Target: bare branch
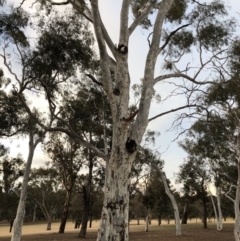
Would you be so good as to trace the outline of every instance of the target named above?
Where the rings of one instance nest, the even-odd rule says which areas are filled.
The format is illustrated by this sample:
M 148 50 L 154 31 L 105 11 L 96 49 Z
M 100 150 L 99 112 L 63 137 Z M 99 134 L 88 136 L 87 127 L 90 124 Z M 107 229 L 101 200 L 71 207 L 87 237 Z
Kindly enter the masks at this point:
M 165 79 L 172 78 L 177 78 L 181 77 L 186 79 L 196 84 L 203 85 L 210 84 L 214 84 L 218 85 L 229 82 L 231 80 L 227 81 L 223 82 L 224 83 L 220 83 L 213 81 L 203 81 L 201 82 L 196 80 L 196 74 L 194 78 L 193 78 L 188 75 L 181 73 L 173 73 L 171 74 L 163 75 L 158 77 L 153 80 L 154 84 L 156 84 L 156 83 Z
M 51 5 L 67 5 L 71 2 L 67 0 L 68 1 L 60 2 L 50 1 Z
M 159 51 L 162 51 L 167 45 L 171 39 L 173 35 L 179 31 L 180 30 L 192 24 L 186 24 L 184 25 L 183 25 L 178 28 L 170 33 L 165 42 L 163 45 L 164 46 L 161 46 Z
M 22 1 L 19 6 L 18 8 L 17 6 L 17 10 L 19 10 L 22 6 L 26 0 L 22 0 Z
M 157 118 L 167 114 L 175 112 L 182 109 L 194 107 L 201 107 L 203 106 L 195 105 L 187 105 L 179 107 L 178 108 L 167 111 L 157 115 L 147 120 L 149 121 L 149 122 Z
M 95 83 L 100 86 L 103 86 L 103 84 L 94 78 L 95 77 L 90 74 L 86 74 L 86 76 L 87 76 Z

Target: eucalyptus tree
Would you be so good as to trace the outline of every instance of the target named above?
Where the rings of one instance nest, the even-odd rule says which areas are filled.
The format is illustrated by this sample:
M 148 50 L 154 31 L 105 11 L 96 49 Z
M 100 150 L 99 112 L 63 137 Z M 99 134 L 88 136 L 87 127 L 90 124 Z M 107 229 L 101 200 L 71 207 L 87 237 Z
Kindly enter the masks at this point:
M 212 177 L 216 192 L 217 202 L 218 211 L 215 212 L 217 223 L 217 230 L 222 230 L 222 222 L 221 201 L 221 197 L 227 187 L 235 182 L 236 175 L 231 172 L 236 164 L 236 159 L 234 150 L 230 141 L 233 130 L 233 126 L 224 116 L 220 117 L 221 113 L 220 112 L 215 114 L 211 113 L 207 117 L 202 119 L 195 122 L 188 133 L 188 137 L 185 141 L 185 144 L 191 146 L 192 151 L 197 155 L 201 156 L 206 161 L 206 165 L 209 166 L 210 174 Z M 211 198 L 214 206 L 215 206 L 211 193 L 210 194 Z
M 231 186 L 230 184 L 230 190 L 226 193 L 228 194 L 232 192 L 231 188 L 234 186 L 236 191 L 235 192 L 234 197 L 226 195 L 233 201 L 234 205 L 235 219 L 234 231 L 235 241 L 240 239 L 239 233 L 240 227 L 239 211 L 240 189 L 240 132 L 239 125 L 240 127 L 239 116 L 239 105 L 240 101 L 239 96 L 239 66 L 240 42 L 236 39 L 233 44 L 229 52 L 229 64 L 227 69 L 223 69 L 222 77 L 216 80 L 217 84 L 221 84 L 226 78 L 225 74 L 231 77 L 231 81 L 226 83 L 222 86 L 219 85 L 210 87 L 207 90 L 207 94 L 204 99 L 205 102 L 209 109 L 213 112 L 213 111 L 218 112 L 219 119 L 224 120 L 224 125 L 221 126 L 221 133 L 216 137 L 215 135 L 215 143 L 219 136 L 224 138 L 224 142 L 228 150 L 231 155 L 232 163 L 228 160 L 227 164 L 230 168 L 234 165 L 232 162 L 235 162 L 237 173 L 237 178 Z M 223 150 L 218 150 L 220 156 L 223 161 L 214 167 L 219 169 L 224 162 L 225 156 Z
M 171 182 L 167 179 L 166 175 L 162 169 L 163 169 L 164 161 L 159 158 L 161 157 L 157 154 L 151 153 L 153 152 L 147 149 L 146 149 L 142 151 L 146 159 L 146 160 L 153 170 L 154 170 L 153 173 L 155 173 L 155 178 L 157 177 L 162 186 L 164 187 L 165 195 L 167 195 L 170 200 L 172 205 L 172 209 L 174 210 L 174 214 L 176 227 L 176 235 L 178 236 L 182 234 L 181 231 L 180 217 L 179 213 L 179 209 L 175 198 L 169 184 Z M 160 196 L 165 196 L 161 194 L 159 194 L 157 195 Z M 161 197 L 158 198 L 161 199 Z
M 26 115 L 28 115 L 28 124 L 25 126 L 24 133 L 29 134 L 29 153 L 23 184 L 22 192 L 14 225 L 14 232 L 11 240 L 20 240 L 26 199 L 28 178 L 31 166 L 34 151 L 38 143 L 42 141 L 48 129 L 56 118 L 55 114 L 56 106 L 52 100 L 58 93 L 58 97 L 62 95 L 64 91 L 59 86 L 67 79 L 76 75 L 76 69 L 82 66 L 89 66 L 89 59 L 91 59 L 92 51 L 90 47 L 91 43 L 91 37 L 85 27 L 84 23 L 74 19 L 74 14 L 63 17 L 53 18 L 52 16 L 51 23 L 55 22 L 54 28 L 50 25 L 45 26 L 43 21 L 38 21 L 38 28 L 40 37 L 33 48 L 24 34 L 24 27 L 28 26 L 29 20 L 29 15 L 19 6 L 13 13 L 6 16 L 6 14 L 1 15 L 2 38 L 0 43 L 2 47 L 2 51 L 0 55 L 2 58 L 7 72 L 12 75 L 12 79 L 3 79 L 1 71 L 1 85 L 6 82 L 12 84 L 9 94 L 1 93 L 2 99 L 9 95 L 9 99 L 13 97 L 15 102 L 18 103 L 19 109 Z M 49 105 L 47 113 L 41 112 L 42 107 L 32 105 L 28 100 L 31 92 L 44 98 Z M 8 119 L 4 116 L 5 124 L 9 124 L 7 121 L 12 123 L 18 116 L 17 111 L 12 113 L 10 108 L 6 116 L 10 116 Z M 35 127 L 36 120 L 42 123 L 47 120 L 50 120 L 46 125 Z M 66 18 L 71 20 L 71 24 L 66 24 Z M 11 60 L 14 54 L 18 61 Z M 59 26 L 64 29 L 59 32 Z M 52 48 L 51 44 L 55 44 L 55 48 Z M 59 44 L 56 48 L 57 39 Z M 42 91 L 46 92 L 41 96 Z M 5 115 L 2 111 L 1 115 Z M 82 38 L 83 34 L 86 37 Z M 15 128 L 16 131 L 20 132 Z
M 21 156 L 17 156 L 16 158 L 9 157 L 7 153 L 4 154 L 6 155 L 1 156 L 0 163 L 1 177 L 0 181 L 1 191 L 1 215 L 7 219 L 8 221 L 9 219 L 10 227 L 10 232 L 11 232 L 14 219 L 16 213 L 17 203 L 21 186 L 21 179 L 24 174 L 24 162 Z
M 182 189 L 183 193 L 187 193 L 191 196 L 196 198 L 200 200 L 202 204 L 202 208 L 203 212 L 202 219 L 204 228 L 207 228 L 207 218 L 208 216 L 207 211 L 207 207 L 209 200 L 207 186 L 208 184 L 211 180 L 208 170 L 206 167 L 205 163 L 202 159 L 201 157 L 192 155 L 189 155 L 189 156 L 181 166 L 180 164 L 180 169 L 177 178 L 178 182 L 183 184 L 183 188 Z
M 50 11 L 53 5 L 72 6 L 78 14 L 76 18 L 81 19 L 80 15 L 93 24 L 99 52 L 100 59 L 101 79 L 97 79 L 99 72 L 92 71 L 92 80 L 101 85 L 110 104 L 112 121 L 112 144 L 110 153 L 103 152 L 80 136 L 70 130 L 67 122 L 64 127 L 54 129 L 63 131 L 76 139 L 83 145 L 93 151 L 107 162 L 105 180 L 105 196 L 102 215 L 101 226 L 98 233 L 98 240 L 107 240 L 113 238 L 117 240 L 128 240 L 128 209 L 129 205 L 128 188 L 131 167 L 136 155 L 137 145 L 140 145 L 143 136 L 149 122 L 165 114 L 186 108 L 196 106 L 196 102 L 184 105 L 149 118 L 149 111 L 154 91 L 154 87 L 157 83 L 170 78 L 183 78 L 193 83 L 190 88 L 192 91 L 202 84 L 212 84 L 211 80 L 202 80 L 201 73 L 212 63 L 219 66 L 223 63 L 213 62 L 220 56 L 224 59 L 223 53 L 229 42 L 229 37 L 232 33 L 233 22 L 228 20 L 220 22 L 221 17 L 226 17 L 227 13 L 222 2 L 212 1 L 208 4 L 202 4 L 198 2 L 179 1 L 169 0 L 155 1 L 139 0 L 135 1 L 123 0 L 121 6 L 119 40 L 117 46 L 115 46 L 101 18 L 98 1 L 92 0 L 89 4 L 83 0 L 56 1 L 50 0 L 38 1 Z M 58 114 L 58 110 L 53 100 L 54 94 L 54 88 L 58 82 L 51 77 L 53 73 L 49 73 L 49 65 L 59 67 L 58 62 L 52 64 L 52 60 L 63 61 L 58 73 L 66 77 L 66 71 L 64 67 L 69 67 L 70 59 L 77 62 L 80 55 L 73 51 L 67 56 L 63 50 L 76 45 L 65 45 L 65 38 L 59 46 L 55 41 L 62 39 L 64 32 L 61 31 L 66 28 L 66 23 L 63 28 L 52 27 L 52 31 L 59 30 L 58 38 L 51 38 L 45 34 L 43 40 L 47 40 L 53 52 L 41 45 L 44 41 L 37 45 L 43 59 L 35 57 L 33 52 L 33 58 L 27 64 L 34 63 L 36 68 L 35 75 L 29 75 L 40 79 L 38 87 L 45 91 L 50 105 L 50 113 Z M 131 82 L 128 58 L 131 49 L 129 44 L 130 38 L 139 25 L 150 32 L 148 39 L 149 47 L 147 53 L 142 81 L 142 87 L 140 101 L 135 112 L 130 112 L 130 96 L 129 91 Z M 190 53 L 195 45 L 200 57 L 200 65 L 188 64 L 182 70 L 178 63 L 184 55 Z M 28 106 L 26 102 L 18 95 L 29 114 L 37 120 L 39 125 L 47 130 L 52 130 L 48 122 L 42 123 Z M 164 54 L 166 75 L 162 70 L 160 76 L 156 76 L 157 59 L 160 54 Z M 39 70 L 45 70 L 44 76 L 39 77 Z M 130 22 L 129 14 L 132 9 L 133 20 Z M 68 25 L 75 21 L 69 18 Z M 111 53 L 111 58 L 106 46 L 108 46 Z M 191 68 L 198 66 L 198 70 Z M 51 18 L 48 22 L 51 26 Z M 80 39 L 73 43 L 79 43 Z M 209 52 L 204 56 L 205 51 Z M 56 51 L 57 47 L 62 47 Z M 172 30 L 177 25 L 176 29 Z
M 61 219 L 61 223 L 59 229 L 59 233 L 64 233 L 65 228 L 68 215 L 68 211 L 71 199 L 71 197 L 74 186 L 78 173 L 80 169 L 83 164 L 82 162 L 81 151 L 78 145 L 65 136 L 58 135 L 55 133 L 50 136 L 50 140 L 44 144 L 44 148 L 47 155 L 51 160 L 49 163 L 51 166 L 55 167 L 60 175 L 61 182 L 66 191 L 66 197 L 64 205 Z
M 54 218 L 59 215 L 64 204 L 65 199 L 64 196 L 64 191 L 61 187 L 58 172 L 56 169 L 47 167 L 42 167 L 38 168 L 33 168 L 30 176 L 29 191 L 29 198 L 35 201 L 38 205 L 47 221 L 47 226 L 46 230 L 51 230 L 51 224 Z

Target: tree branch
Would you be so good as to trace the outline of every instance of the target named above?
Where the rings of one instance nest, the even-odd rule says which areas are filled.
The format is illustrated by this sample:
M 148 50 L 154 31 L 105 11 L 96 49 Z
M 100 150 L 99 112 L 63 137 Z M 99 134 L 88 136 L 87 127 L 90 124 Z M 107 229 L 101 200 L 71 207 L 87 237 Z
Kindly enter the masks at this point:
M 103 84 L 94 78 L 95 77 L 90 74 L 86 74 L 86 76 L 87 76 L 95 83 L 100 86 L 103 86 Z
M 151 11 L 153 9 L 154 5 L 150 3 L 145 10 L 132 24 L 128 29 L 128 36 L 130 36 L 139 24 L 144 20 L 145 20 Z
M 100 55 L 100 59 L 101 57 L 102 61 L 100 61 L 101 70 L 103 79 L 103 86 L 106 93 L 111 100 L 113 97 L 112 89 L 113 89 L 112 85 L 111 76 L 109 65 L 109 58 L 106 47 L 102 30 L 102 24 L 98 7 L 98 1 L 96 0 L 92 0 L 91 3 L 92 7 L 93 23 L 96 37 L 99 49 Z
M 203 106 L 195 105 L 184 105 L 186 106 L 179 107 L 175 109 L 170 110 L 157 115 L 147 120 L 149 121 L 149 122 L 157 118 L 167 114 L 175 112 L 182 109 L 194 107 L 201 107 Z
M 162 47 L 161 46 L 159 51 L 162 51 L 167 45 L 171 39 L 173 35 L 183 28 L 187 27 L 188 26 L 192 24 L 186 24 L 184 25 L 183 25 L 178 28 L 170 33 Z
M 200 82 L 195 80 L 197 79 L 191 77 L 188 75 L 181 73 L 172 73 L 174 74 L 161 75 L 163 76 L 156 77 L 153 81 L 155 86 L 156 83 L 161 81 L 165 79 L 172 78 L 177 78 L 181 77 L 186 79 L 196 84 L 201 85 L 210 84 L 214 84 L 218 85 L 229 82 L 231 80 L 227 81 L 223 82 L 224 83 L 219 83 L 212 81 L 206 81 Z

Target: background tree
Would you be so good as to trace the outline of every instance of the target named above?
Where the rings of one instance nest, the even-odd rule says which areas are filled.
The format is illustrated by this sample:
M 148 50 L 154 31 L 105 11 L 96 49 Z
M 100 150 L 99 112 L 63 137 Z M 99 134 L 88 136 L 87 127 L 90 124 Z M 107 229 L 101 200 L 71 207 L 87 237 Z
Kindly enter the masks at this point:
M 204 228 L 207 228 L 207 216 L 208 218 L 207 209 L 207 205 L 209 201 L 207 190 L 207 186 L 208 184 L 211 180 L 207 169 L 206 169 L 204 161 L 199 157 L 191 155 L 188 158 L 180 167 L 180 170 L 178 174 L 178 182 L 184 183 L 183 184 L 183 193 L 188 193 L 188 195 L 194 196 L 198 199 L 201 200 L 203 213 L 202 217 L 203 223 Z
M 55 134 L 51 135 L 51 139 L 46 143 L 44 147 L 48 156 L 51 160 L 50 164 L 57 170 L 60 175 L 61 182 L 66 191 L 66 196 L 61 219 L 61 223 L 59 229 L 59 233 L 64 233 L 65 228 L 68 215 L 68 211 L 71 199 L 72 192 L 74 187 L 77 176 L 80 169 L 83 164 L 82 162 L 81 151 L 78 145 L 72 141 L 68 137 Z
M 31 199 L 34 199 L 39 206 L 43 214 L 47 221 L 47 230 L 51 230 L 51 224 L 54 218 L 59 215 L 64 205 L 64 191 L 60 187 L 58 176 L 56 169 L 50 168 L 41 168 L 41 167 L 37 169 L 33 169 L 31 175 L 31 182 L 30 180 L 31 190 L 28 192 L 31 193 Z

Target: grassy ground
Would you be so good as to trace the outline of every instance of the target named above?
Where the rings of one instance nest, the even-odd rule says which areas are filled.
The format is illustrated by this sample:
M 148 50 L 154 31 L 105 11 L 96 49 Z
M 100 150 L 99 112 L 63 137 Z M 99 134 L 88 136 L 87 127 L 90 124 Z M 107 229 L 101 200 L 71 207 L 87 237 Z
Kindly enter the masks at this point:
M 144 225 L 143 221 L 142 224 L 138 225 L 134 224 L 130 225 L 130 241 L 182 241 L 229 241 L 234 240 L 233 233 L 233 223 L 224 223 L 223 231 L 217 232 L 215 223 L 209 223 L 209 229 L 203 229 L 202 224 L 200 223 L 195 223 L 184 225 L 182 225 L 182 236 L 176 237 L 175 234 L 175 227 L 173 224 L 167 225 L 165 224 L 158 227 L 155 222 L 154 224 L 149 226 L 149 232 L 144 232 Z M 75 230 L 75 231 L 67 229 L 66 234 L 58 234 L 56 230 L 52 230 L 51 233 L 41 232 L 42 224 L 38 224 L 34 225 L 29 225 L 27 228 L 31 230 L 38 230 L 38 234 L 26 234 L 22 236 L 21 241 L 61 241 L 79 241 L 79 238 L 77 237 L 79 230 Z M 89 229 L 86 239 L 88 241 L 96 241 L 96 234 L 98 223 L 94 223 L 93 228 Z M 10 237 L 9 233 L 3 236 L 3 226 L 0 226 L 0 241 L 9 241 Z M 54 223 L 52 228 L 59 227 L 59 223 Z M 69 224 L 74 224 L 70 222 L 67 224 L 70 228 Z M 26 225 L 25 226 L 25 230 L 27 230 Z

